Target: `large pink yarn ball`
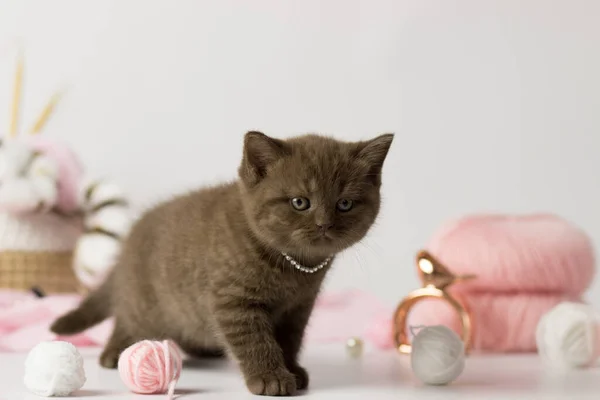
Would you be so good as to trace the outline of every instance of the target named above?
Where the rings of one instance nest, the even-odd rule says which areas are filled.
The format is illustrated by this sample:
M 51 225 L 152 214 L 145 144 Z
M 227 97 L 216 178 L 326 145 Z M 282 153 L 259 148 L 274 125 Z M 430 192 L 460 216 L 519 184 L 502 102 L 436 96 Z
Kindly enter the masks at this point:
M 134 344 L 125 350 L 120 356 L 118 364 L 119 373 L 123 381 L 130 390 L 136 393 L 143 394 L 161 394 L 168 393 L 170 399 L 173 396 L 175 385 L 180 376 L 182 365 L 182 359 L 181 354 L 175 344 L 170 341 L 158 341 L 144 340 Z
M 580 295 L 588 289 L 595 275 L 595 253 L 591 238 L 579 227 L 567 220 L 555 214 L 491 215 L 480 214 L 467 216 L 445 224 L 433 235 L 426 248 L 431 253 L 455 274 L 475 274 L 478 278 L 453 287 L 455 291 L 509 293 L 516 292 L 535 292 Z
M 470 311 L 473 318 L 473 325 L 472 350 L 476 352 L 508 353 L 517 352 L 535 352 L 537 348 L 535 333 L 539 319 L 554 307 L 564 301 L 579 302 L 579 298 L 560 294 L 519 292 L 509 293 L 477 292 L 477 293 L 463 293 L 461 299 Z M 427 299 L 416 304 L 408 318 L 407 334 L 410 334 L 410 326 L 424 326 L 443 325 L 450 328 L 460 335 L 462 331 L 458 314 L 448 303 L 435 299 Z
M 584 294 L 595 276 L 596 262 L 593 244 L 586 232 L 566 219 L 553 214 L 501 215 L 480 215 L 467 216 L 443 225 L 433 236 L 425 248 L 457 275 L 474 274 L 477 278 L 452 285 L 449 290 L 452 294 L 460 296 L 473 316 L 473 350 L 484 352 L 536 352 L 536 328 L 541 317 L 563 301 L 581 302 Z M 444 301 L 429 300 L 418 303 L 410 313 L 408 325 L 445 325 L 461 333 L 457 312 Z

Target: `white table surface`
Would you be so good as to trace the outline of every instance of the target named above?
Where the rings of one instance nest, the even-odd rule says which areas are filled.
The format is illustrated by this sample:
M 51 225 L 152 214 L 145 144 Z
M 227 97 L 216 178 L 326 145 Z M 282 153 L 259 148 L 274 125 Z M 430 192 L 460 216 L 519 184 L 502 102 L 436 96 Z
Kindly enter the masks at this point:
M 303 359 L 311 377 L 311 388 L 300 396 L 307 399 L 381 399 L 408 400 L 412 399 L 475 400 L 490 399 L 518 399 L 522 400 L 565 399 L 573 400 L 600 399 L 600 368 L 563 372 L 554 371 L 544 367 L 537 355 L 514 355 L 470 356 L 462 376 L 451 385 L 442 387 L 427 387 L 418 382 L 411 372 L 409 357 L 389 352 L 380 352 L 366 348 L 362 358 L 352 359 L 347 356 L 344 346 L 340 345 L 310 346 L 306 348 Z M 261 398 L 248 393 L 236 368 L 229 361 L 195 361 L 186 364 L 177 388 L 178 398 L 182 400 L 240 399 Z M 89 400 L 141 400 L 164 399 L 161 395 L 138 395 L 128 392 L 121 382 L 117 372 L 100 368 L 97 362 L 98 349 L 80 349 L 85 361 L 87 381 L 82 390 L 74 394 L 70 399 Z M 22 382 L 25 354 L 0 354 L 0 400 L 31 400 L 40 398 L 27 392 Z

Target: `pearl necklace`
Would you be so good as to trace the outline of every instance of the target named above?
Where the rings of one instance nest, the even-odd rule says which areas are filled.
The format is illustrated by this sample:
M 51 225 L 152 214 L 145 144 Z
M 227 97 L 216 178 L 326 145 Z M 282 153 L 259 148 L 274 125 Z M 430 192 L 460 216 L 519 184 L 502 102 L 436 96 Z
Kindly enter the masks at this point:
M 284 256 L 287 261 L 291 263 L 294 268 L 302 272 L 311 274 L 316 272 L 320 270 L 326 266 L 329 262 L 331 260 L 332 256 L 327 257 L 325 260 L 316 266 L 311 268 L 312 267 L 306 267 L 302 265 L 295 260 L 289 255 L 286 253 L 282 252 L 281 254 Z

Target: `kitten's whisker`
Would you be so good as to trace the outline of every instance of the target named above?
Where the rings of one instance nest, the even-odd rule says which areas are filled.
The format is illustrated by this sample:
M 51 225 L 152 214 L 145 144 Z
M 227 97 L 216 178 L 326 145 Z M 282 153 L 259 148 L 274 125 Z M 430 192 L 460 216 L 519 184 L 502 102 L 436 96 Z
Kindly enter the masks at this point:
M 366 237 L 356 243 L 357 244 L 364 247 L 375 255 L 379 257 L 383 249 L 377 242 L 374 242 L 372 238 L 370 238 Z M 371 247 L 372 244 L 377 245 L 375 246 L 379 247 L 379 251 L 377 251 Z M 351 229 L 348 230 L 358 236 L 358 232 L 355 231 Z
M 380 257 L 381 253 L 384 250 L 381 248 L 380 247 L 379 251 L 377 251 L 371 247 L 371 244 L 367 241 L 362 241 L 358 243 L 358 244 L 366 249 L 371 252 L 374 256 L 379 257 Z
M 354 248 L 352 248 L 352 252 L 351 253 L 354 257 L 355 258 L 359 268 L 362 271 L 360 272 L 365 272 L 365 268 L 363 264 L 363 260 L 362 260 L 359 252 Z
M 380 259 L 381 252 L 378 252 L 373 249 L 370 244 L 369 241 L 365 238 L 355 243 L 355 245 L 350 247 L 353 251 L 353 255 L 356 259 L 362 272 L 368 271 L 366 265 L 369 264 L 369 269 L 373 269 L 372 264 L 378 266 L 382 263 L 367 263 L 364 255 L 360 252 L 358 248 L 359 246 L 363 247 L 371 253 L 376 256 L 377 259 Z M 350 228 L 348 231 L 359 237 L 359 233 Z M 374 244 L 378 246 L 377 242 Z

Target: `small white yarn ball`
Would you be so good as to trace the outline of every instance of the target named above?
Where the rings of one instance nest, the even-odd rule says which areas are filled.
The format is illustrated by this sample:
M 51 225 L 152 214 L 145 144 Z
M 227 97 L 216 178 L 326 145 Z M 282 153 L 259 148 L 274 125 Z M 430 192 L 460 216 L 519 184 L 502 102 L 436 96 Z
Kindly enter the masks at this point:
M 554 367 L 569 369 L 585 367 L 594 361 L 596 341 L 596 319 L 594 309 L 589 305 L 572 302 L 562 302 L 542 316 L 538 322 L 536 333 L 536 342 L 539 354 L 546 363 Z
M 424 383 L 430 385 L 445 385 L 457 379 L 463 371 L 465 363 L 465 350 L 464 343 L 456 333 L 446 326 L 441 325 L 422 327 L 412 340 L 411 360 L 411 364 L 414 374 Z
M 56 341 L 42 342 L 32 348 L 27 357 L 25 363 L 25 370 L 24 383 L 28 390 L 37 395 L 48 397 L 55 396 L 62 397 L 67 396 L 73 392 L 80 389 L 84 384 L 86 380 L 82 357 L 74 345 L 68 342 Z

